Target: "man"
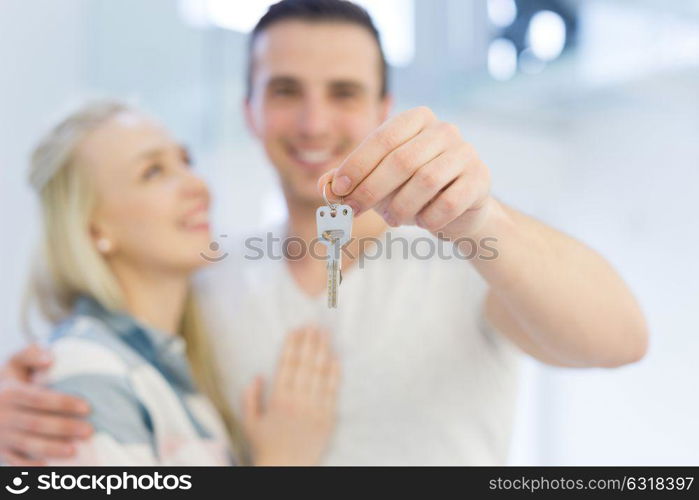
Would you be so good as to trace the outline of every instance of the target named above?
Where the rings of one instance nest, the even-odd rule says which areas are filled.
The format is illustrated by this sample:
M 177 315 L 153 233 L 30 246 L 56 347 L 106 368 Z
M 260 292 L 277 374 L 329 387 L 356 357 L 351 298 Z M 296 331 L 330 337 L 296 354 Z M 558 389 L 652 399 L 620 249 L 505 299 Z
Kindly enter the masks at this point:
M 386 81 L 386 66 L 376 30 L 367 14 L 355 5 L 337 0 L 285 0 L 271 7 L 252 32 L 246 110 L 247 122 L 279 174 L 290 218 L 275 235 L 309 243 L 316 237 L 315 210 L 322 202 L 320 194 L 326 183 L 331 197 L 342 197 L 355 211 L 353 238 L 343 259 L 344 278 L 337 312 L 325 308 L 326 262 L 307 253 L 297 258 L 250 260 L 240 239 L 230 247 L 230 255 L 200 277 L 199 292 L 222 368 L 222 383 L 235 409 L 242 389 L 254 373 L 269 372 L 284 334 L 301 323 L 315 322 L 330 329 L 344 368 L 338 428 L 326 458 L 328 464 L 501 464 L 505 460 L 514 407 L 517 348 L 547 364 L 576 367 L 614 367 L 640 360 L 646 351 L 647 335 L 644 318 L 629 290 L 602 257 L 573 239 L 505 205 L 491 196 L 489 170 L 454 126 L 441 121 L 427 108 L 412 109 L 387 120 L 392 104 Z M 35 464 L 44 457 L 71 454 L 70 440 L 89 434 L 84 402 L 31 385 L 31 374 L 50 363 L 39 349 L 27 348 L 5 365 L 0 401 L 0 454 L 10 463 Z M 388 257 L 388 244 L 399 239 L 410 246 L 431 233 L 430 243 L 455 242 L 473 259 L 428 259 Z M 384 253 L 358 264 L 369 251 L 361 242 L 373 237 Z M 483 252 L 482 241 L 495 242 L 496 255 Z M 277 241 L 271 250 L 284 250 Z

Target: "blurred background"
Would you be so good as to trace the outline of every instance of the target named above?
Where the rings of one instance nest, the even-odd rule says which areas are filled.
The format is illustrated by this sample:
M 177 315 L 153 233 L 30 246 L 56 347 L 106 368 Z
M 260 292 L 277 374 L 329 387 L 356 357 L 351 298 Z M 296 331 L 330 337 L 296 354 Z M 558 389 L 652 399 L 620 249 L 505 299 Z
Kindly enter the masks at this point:
M 384 37 L 398 111 L 420 104 L 431 106 L 442 119 L 455 122 L 491 168 L 496 195 L 513 206 L 589 243 L 611 261 L 631 286 L 645 309 L 651 330 L 651 349 L 642 363 L 616 370 L 563 370 L 525 361 L 510 463 L 538 465 L 699 464 L 699 265 L 699 0 L 363 0 Z M 272 169 L 245 127 L 241 111 L 246 35 L 271 1 L 245 0 L 0 0 L 0 345 L 0 360 L 25 343 L 18 322 L 23 287 L 37 236 L 37 207 L 25 180 L 28 154 L 41 133 L 64 113 L 91 97 L 114 96 L 131 100 L 159 117 L 193 149 L 197 167 L 213 186 L 219 233 L 231 233 L 284 218 L 284 206 Z

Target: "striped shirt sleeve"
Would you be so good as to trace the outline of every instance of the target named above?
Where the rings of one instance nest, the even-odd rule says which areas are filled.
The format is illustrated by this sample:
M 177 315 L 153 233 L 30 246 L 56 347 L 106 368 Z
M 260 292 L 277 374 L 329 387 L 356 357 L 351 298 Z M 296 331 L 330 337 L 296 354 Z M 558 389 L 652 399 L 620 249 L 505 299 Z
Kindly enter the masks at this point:
M 155 450 L 152 425 L 149 414 L 130 385 L 127 364 L 107 348 L 89 340 L 77 338 L 64 338 L 53 344 L 54 362 L 46 380 L 48 386 L 56 390 L 82 398 L 91 406 L 89 420 L 95 431 L 89 439 L 77 443 L 78 454 L 70 460 L 53 461 L 52 465 L 158 465 L 158 459 Z

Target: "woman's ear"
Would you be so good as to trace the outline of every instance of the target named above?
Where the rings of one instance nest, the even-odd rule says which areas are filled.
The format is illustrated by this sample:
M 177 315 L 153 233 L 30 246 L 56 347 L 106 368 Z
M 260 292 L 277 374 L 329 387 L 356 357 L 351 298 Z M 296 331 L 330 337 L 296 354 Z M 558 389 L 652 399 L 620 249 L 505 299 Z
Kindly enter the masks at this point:
M 106 257 L 114 253 L 115 249 L 114 240 L 106 234 L 106 231 L 102 230 L 97 224 L 93 223 L 90 226 L 90 232 L 91 238 L 95 247 L 99 253 Z

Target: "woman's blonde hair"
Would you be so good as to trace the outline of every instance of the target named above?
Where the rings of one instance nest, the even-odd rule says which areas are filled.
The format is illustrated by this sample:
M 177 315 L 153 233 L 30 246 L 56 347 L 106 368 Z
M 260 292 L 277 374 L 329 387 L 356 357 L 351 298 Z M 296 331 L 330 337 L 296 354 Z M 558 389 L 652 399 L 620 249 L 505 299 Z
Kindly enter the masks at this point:
M 25 305 L 25 328 L 31 336 L 28 319 L 30 310 L 34 307 L 52 324 L 59 322 L 71 313 L 78 296 L 90 296 L 109 310 L 123 311 L 125 304 L 123 294 L 115 276 L 105 260 L 96 248 L 90 233 L 90 221 L 96 202 L 85 168 L 76 152 L 83 139 L 90 133 L 119 114 L 139 111 L 123 103 L 115 101 L 96 101 L 86 105 L 66 118 L 46 134 L 32 154 L 29 182 L 40 197 L 43 226 L 41 252 L 30 278 Z M 208 396 L 222 416 L 234 448 L 243 447 L 239 428 L 220 389 L 216 364 L 194 296 L 190 289 L 186 302 L 179 333 L 186 341 L 188 357 L 198 386 Z

